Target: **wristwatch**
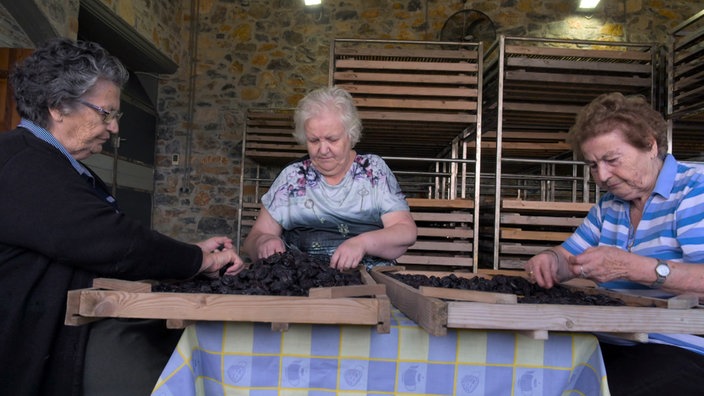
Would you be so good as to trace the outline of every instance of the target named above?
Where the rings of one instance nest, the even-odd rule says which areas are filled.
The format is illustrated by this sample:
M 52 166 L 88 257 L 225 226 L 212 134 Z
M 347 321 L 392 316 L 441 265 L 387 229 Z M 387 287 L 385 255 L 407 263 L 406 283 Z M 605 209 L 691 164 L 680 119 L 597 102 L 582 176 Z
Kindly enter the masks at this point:
M 655 273 L 657 278 L 651 285 L 652 288 L 660 288 L 668 277 L 670 273 L 670 268 L 667 262 L 661 259 L 658 259 L 655 269 Z

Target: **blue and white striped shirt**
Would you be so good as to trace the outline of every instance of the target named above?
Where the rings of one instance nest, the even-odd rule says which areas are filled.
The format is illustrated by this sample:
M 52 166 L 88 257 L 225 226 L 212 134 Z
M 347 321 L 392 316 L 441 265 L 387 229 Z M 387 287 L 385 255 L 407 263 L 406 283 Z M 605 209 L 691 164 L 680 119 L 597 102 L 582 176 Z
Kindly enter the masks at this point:
M 636 230 L 632 229 L 630 218 L 630 203 L 615 196 L 611 193 L 605 194 L 591 210 L 573 235 L 561 245 L 572 254 L 577 255 L 594 246 L 613 246 L 639 255 L 678 262 L 695 263 L 704 263 L 704 174 L 694 167 L 676 161 L 674 157 L 668 155 L 665 159 L 653 192 L 646 202 L 641 220 Z M 612 289 L 645 288 L 647 287 L 630 281 L 613 281 L 600 285 Z

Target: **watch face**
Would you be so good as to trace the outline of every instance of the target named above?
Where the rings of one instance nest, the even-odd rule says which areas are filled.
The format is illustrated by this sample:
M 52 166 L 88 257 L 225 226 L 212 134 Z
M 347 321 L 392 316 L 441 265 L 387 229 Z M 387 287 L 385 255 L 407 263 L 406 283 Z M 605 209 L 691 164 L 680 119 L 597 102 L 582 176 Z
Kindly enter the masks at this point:
M 669 266 L 668 266 L 664 264 L 658 264 L 656 267 L 656 271 L 660 276 L 664 276 L 665 277 L 669 275 L 670 271 Z

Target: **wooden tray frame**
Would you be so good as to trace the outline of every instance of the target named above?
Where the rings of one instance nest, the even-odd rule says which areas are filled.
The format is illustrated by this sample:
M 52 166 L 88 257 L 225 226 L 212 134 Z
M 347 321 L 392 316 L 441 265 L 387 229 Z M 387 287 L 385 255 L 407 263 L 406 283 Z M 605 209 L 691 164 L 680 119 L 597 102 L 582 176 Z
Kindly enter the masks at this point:
M 360 270 L 364 285 L 311 289 L 308 297 L 233 295 L 194 293 L 152 292 L 148 281 L 137 282 L 100 278 L 94 280 L 93 288 L 68 291 L 65 324 L 76 326 L 104 318 L 134 318 L 165 319 L 169 328 L 182 328 L 195 321 L 219 321 L 270 322 L 273 330 L 288 330 L 288 323 L 375 325 L 379 333 L 390 333 L 390 301 L 386 295 L 384 285 L 376 284 L 366 270 Z
M 700 334 L 704 328 L 704 310 L 700 309 L 698 297 L 687 295 L 674 297 L 668 300 L 636 296 L 596 289 L 594 282 L 578 279 L 563 285 L 591 294 L 603 294 L 620 298 L 629 306 L 622 307 L 543 304 L 515 304 L 505 301 L 496 301 L 495 303 L 447 300 L 434 297 L 436 290 L 424 292 L 388 276 L 392 272 L 442 277 L 451 274 L 461 277 L 483 276 L 488 277 L 498 274 L 521 276 L 521 272 L 495 270 L 476 273 L 461 272 L 410 271 L 402 267 L 376 267 L 370 273 L 377 283 L 386 285 L 386 291 L 393 305 L 431 334 L 437 336 L 445 335 L 449 328 L 508 330 L 518 331 L 537 339 L 547 339 L 549 331 L 586 332 L 599 332 L 612 333 L 621 337 L 641 342 L 647 341 L 647 332 Z

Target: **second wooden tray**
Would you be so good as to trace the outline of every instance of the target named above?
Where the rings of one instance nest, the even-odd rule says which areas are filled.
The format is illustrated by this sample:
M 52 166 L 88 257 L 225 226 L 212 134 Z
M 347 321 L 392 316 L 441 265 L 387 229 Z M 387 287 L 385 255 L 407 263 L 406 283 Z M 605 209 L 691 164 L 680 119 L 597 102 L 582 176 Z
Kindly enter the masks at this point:
M 449 328 L 480 329 L 497 329 L 523 331 L 534 338 L 547 339 L 549 331 L 587 332 L 600 332 L 615 333 L 625 338 L 643 342 L 647 339 L 647 332 L 698 334 L 704 329 L 704 311 L 699 307 L 697 296 L 680 296 L 667 300 L 627 295 L 582 286 L 566 285 L 590 294 L 604 294 L 622 299 L 627 306 L 593 306 L 546 304 L 519 304 L 514 302 L 515 295 L 500 296 L 496 293 L 469 292 L 463 296 L 454 295 L 463 290 L 439 292 L 435 287 L 427 290 L 417 289 L 388 275 L 392 272 L 442 277 L 451 274 L 470 278 L 476 276 L 490 277 L 499 273 L 516 276 L 517 271 L 489 271 L 477 273 L 419 271 L 407 271 L 402 267 L 377 267 L 371 271 L 372 277 L 379 283 L 386 285 L 386 291 L 393 305 L 431 334 L 444 336 Z M 583 285 L 588 284 L 581 280 Z M 446 297 L 441 299 L 438 295 Z

